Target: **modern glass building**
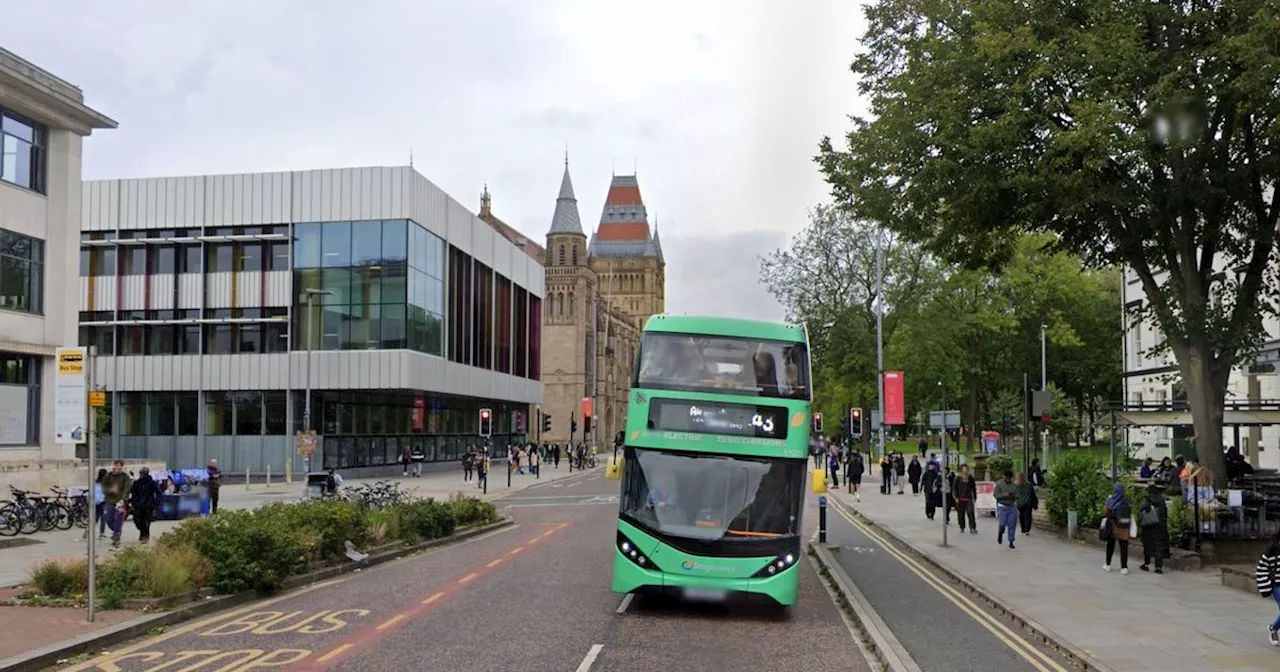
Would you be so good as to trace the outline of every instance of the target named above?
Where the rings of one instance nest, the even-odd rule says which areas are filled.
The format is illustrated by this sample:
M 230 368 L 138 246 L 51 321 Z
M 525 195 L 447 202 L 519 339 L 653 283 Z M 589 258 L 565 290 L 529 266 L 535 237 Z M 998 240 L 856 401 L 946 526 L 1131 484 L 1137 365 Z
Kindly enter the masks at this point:
M 320 437 L 313 467 L 330 466 L 349 472 L 392 465 L 405 448 L 423 451 L 431 462 L 454 461 L 478 442 L 479 409 L 493 409 L 495 449 L 526 436 L 530 406 L 541 402 L 540 344 L 544 268 L 411 168 L 398 167 L 86 182 L 81 247 L 81 344 L 96 346 L 95 375 L 107 391 L 109 412 L 100 414 L 106 429 L 97 449 L 102 457 L 163 459 L 173 468 L 199 466 L 216 457 L 224 470 L 281 473 L 290 458 L 295 473 L 304 467 L 295 449 L 294 432 L 311 425 Z M 310 388 L 311 422 L 304 416 Z

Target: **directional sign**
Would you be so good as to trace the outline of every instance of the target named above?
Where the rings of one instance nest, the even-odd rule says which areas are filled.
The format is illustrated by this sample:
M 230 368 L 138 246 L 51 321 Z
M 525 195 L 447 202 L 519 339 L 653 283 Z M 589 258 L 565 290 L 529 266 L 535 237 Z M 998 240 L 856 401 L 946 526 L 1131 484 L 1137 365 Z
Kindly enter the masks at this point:
M 818 507 L 827 507 L 828 504 L 826 496 L 820 496 L 818 499 Z
M 948 410 L 946 411 L 931 411 L 929 414 L 929 424 L 932 429 L 957 429 L 961 427 L 960 414 L 959 410 Z

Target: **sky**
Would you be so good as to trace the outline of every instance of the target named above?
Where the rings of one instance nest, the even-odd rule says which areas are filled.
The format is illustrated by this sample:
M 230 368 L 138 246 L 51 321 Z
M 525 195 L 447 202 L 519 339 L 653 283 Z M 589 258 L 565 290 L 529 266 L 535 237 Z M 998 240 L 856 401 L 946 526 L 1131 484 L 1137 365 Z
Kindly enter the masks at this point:
M 550 224 L 567 149 L 584 226 L 598 223 L 611 174 L 637 173 L 649 213 L 661 232 L 667 266 L 667 312 L 781 319 L 784 312 L 760 284 L 758 256 L 784 245 L 805 224 L 807 210 L 829 196 L 812 158 L 823 135 L 843 136 L 849 114 L 865 112 L 849 67 L 864 25 L 858 4 L 849 0 L 807 0 L 789 5 L 768 0 L 468 0 L 112 0 L 17 3 L 4 9 L 0 45 L 84 89 L 87 103 L 121 124 L 85 141 L 84 178 L 94 179 L 408 164 L 474 211 L 487 183 L 496 216 L 540 241 Z

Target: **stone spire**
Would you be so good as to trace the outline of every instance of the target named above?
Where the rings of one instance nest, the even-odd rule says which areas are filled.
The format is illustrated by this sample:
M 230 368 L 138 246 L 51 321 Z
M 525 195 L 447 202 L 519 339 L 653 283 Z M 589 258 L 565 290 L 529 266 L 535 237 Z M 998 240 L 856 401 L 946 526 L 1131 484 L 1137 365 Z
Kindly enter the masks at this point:
M 566 149 L 565 160 L 565 168 L 551 226 L 547 235 L 564 234 L 573 234 L 585 237 L 579 214 L 578 206 L 569 171 L 568 153 Z

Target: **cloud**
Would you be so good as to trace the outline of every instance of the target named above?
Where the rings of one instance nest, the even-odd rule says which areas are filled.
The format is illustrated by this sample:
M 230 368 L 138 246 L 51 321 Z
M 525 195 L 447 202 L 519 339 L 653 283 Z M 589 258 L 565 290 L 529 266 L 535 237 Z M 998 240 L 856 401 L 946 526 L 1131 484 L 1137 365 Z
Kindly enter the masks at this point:
M 786 234 L 781 231 L 756 230 L 709 237 L 678 237 L 662 239 L 667 267 L 667 311 L 671 313 L 725 316 L 773 320 L 783 320 L 785 309 L 757 282 L 759 265 L 757 255 L 778 248 L 786 243 Z M 683 288 L 678 292 L 672 292 L 671 287 Z
M 662 216 L 671 306 L 698 313 L 731 306 L 751 314 L 781 314 L 757 286 L 755 257 L 804 224 L 806 210 L 829 193 L 811 160 L 821 135 L 840 135 L 848 128 L 847 114 L 861 110 L 849 66 L 863 22 L 856 2 L 812 0 L 783 8 L 770 0 L 652 0 L 642 3 L 567 0 L 454 2 L 449 0 L 220 0 L 64 0 L 20 3 L 4 8 L 0 44 L 83 88 L 89 103 L 121 122 L 118 130 L 99 133 L 84 144 L 86 178 L 239 172 L 406 163 L 412 150 L 418 170 L 474 210 L 482 185 L 489 184 L 498 216 L 530 236 L 540 239 L 551 221 L 567 141 L 584 225 L 597 222 L 612 171 L 628 172 L 635 161 L 649 210 Z

